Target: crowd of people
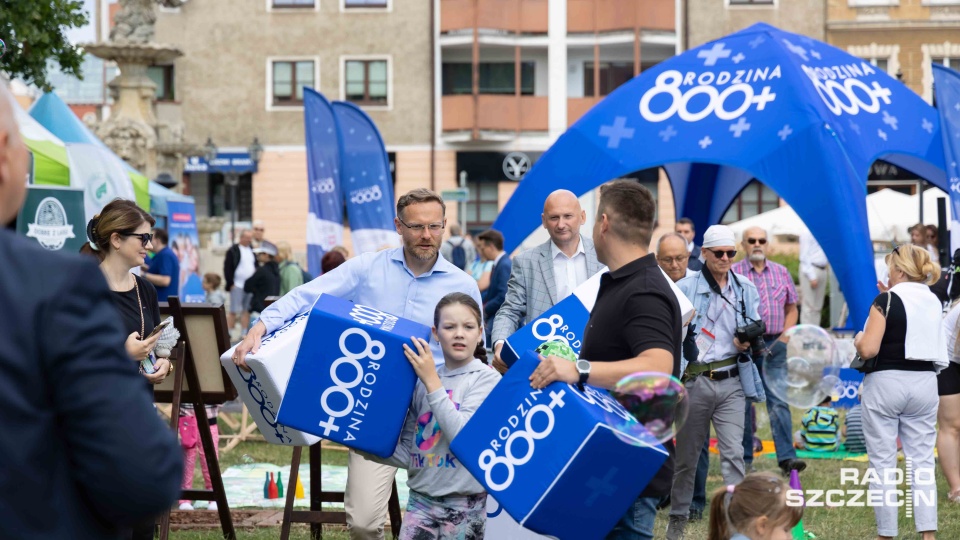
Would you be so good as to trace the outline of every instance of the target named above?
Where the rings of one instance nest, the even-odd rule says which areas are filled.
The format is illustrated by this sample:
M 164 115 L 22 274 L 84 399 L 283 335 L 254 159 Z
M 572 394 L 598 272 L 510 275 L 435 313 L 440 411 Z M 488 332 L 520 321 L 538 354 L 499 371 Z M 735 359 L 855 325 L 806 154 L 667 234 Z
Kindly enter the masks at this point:
M 265 240 L 262 222 L 243 232 L 226 254 L 223 271 L 202 276 L 208 302 L 226 304 L 230 323 L 245 331 L 232 360 L 243 369 L 246 355 L 258 351 L 263 337 L 311 306 L 321 294 L 330 294 L 431 326 L 434 340 L 413 339 L 403 350 L 418 380 L 401 439 L 391 459 L 349 451 L 345 509 L 351 538 L 383 538 L 387 503 L 398 466 L 409 469 L 410 498 L 400 538 L 483 538 L 486 518 L 484 487 L 461 468 L 442 467 L 418 454 L 443 452 L 509 368 L 500 356 L 506 339 L 568 296 L 592 276 L 603 272 L 577 363 L 553 355 L 541 359 L 529 382 L 537 390 L 557 381 L 612 389 L 625 375 L 654 371 L 680 379 L 688 393 L 689 418 L 674 440 L 663 444 L 670 456 L 609 534 L 610 539 L 653 538 L 657 510 L 669 506 L 667 539 L 684 539 L 687 524 L 707 513 L 706 475 L 711 424 L 716 435 L 723 486 L 714 493 L 709 508 L 709 539 L 784 539 L 800 520 L 803 508 L 787 504 L 788 486 L 781 476 L 751 472 L 754 453 L 754 403 L 766 402 L 779 468 L 784 476 L 807 468 L 795 451 L 790 407 L 770 391 L 762 366 L 786 363 L 787 331 L 798 323 L 819 324 L 828 263 L 813 238 L 801 238 L 800 295 L 787 268 L 768 259 L 769 239 L 761 228 L 746 229 L 739 241 L 727 226 L 710 225 L 698 247 L 693 223 L 685 218 L 652 245 L 656 207 L 652 194 L 637 182 L 615 181 L 602 186 L 593 230 L 584 234 L 585 213 L 574 193 L 559 189 L 546 198 L 540 219 L 550 239 L 513 257 L 505 252 L 502 232 L 487 229 L 473 237 L 446 219 L 446 204 L 439 195 L 422 187 L 404 194 L 397 200 L 395 226 L 403 245 L 350 258 L 341 247 L 324 255 L 322 276 L 312 277 L 294 262 L 290 244 Z M 162 298 L 177 294 L 181 274 L 165 233 L 136 203 L 115 199 L 87 224 L 86 258 L 48 252 L 2 228 L 0 254 L 5 262 L 0 301 L 15 309 L 2 312 L 0 322 L 14 338 L 0 352 L 0 367 L 18 377 L 2 384 L 0 419 L 10 436 L 0 438 L 0 485 L 18 494 L 0 508 L 0 536 L 40 538 L 153 538 L 157 515 L 177 504 L 188 510 L 192 502 L 177 499 L 192 482 L 197 423 L 208 420 L 215 433 L 217 410 L 180 409 L 180 442 L 160 420 L 151 402 L 152 388 L 171 374 L 171 363 L 153 354 Z M 917 226 L 915 244 L 899 246 L 885 257 L 886 273 L 855 346 L 866 367 L 860 405 L 847 415 L 842 431 L 865 448 L 871 468 L 881 473 L 871 489 L 894 490 L 882 472 L 896 467 L 899 447 L 917 470 L 933 469 L 935 444 L 951 502 L 960 502 L 960 307 L 951 309 L 935 291 L 949 280 L 930 252 L 937 238 Z M 22 205 L 27 155 L 4 95 L 0 99 L 0 225 L 9 223 Z M 800 440 L 807 446 L 834 448 L 840 423 L 826 401 L 805 415 Z M 924 539 L 935 538 L 937 523 L 936 486 L 915 485 L 914 525 Z M 896 506 L 875 506 L 878 538 L 898 536 Z M 426 449 L 415 442 L 418 423 L 429 415 L 434 423 L 435 446 Z M 57 520 L 46 519 L 34 502 L 43 496 L 58 508 Z M 678 293 L 697 309 L 691 321 L 682 320 Z

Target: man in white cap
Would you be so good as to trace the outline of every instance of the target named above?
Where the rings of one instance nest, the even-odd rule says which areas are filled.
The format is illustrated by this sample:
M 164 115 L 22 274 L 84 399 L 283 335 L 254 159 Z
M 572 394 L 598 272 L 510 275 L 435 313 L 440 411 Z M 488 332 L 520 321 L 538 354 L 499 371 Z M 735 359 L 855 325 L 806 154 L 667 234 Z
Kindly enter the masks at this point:
M 722 225 L 713 225 L 705 232 L 700 258 L 705 267 L 693 276 L 682 279 L 677 285 L 693 304 L 697 312 L 691 325 L 697 331 L 698 358 L 686 358 L 689 362 L 682 377 L 689 399 L 688 420 L 676 437 L 676 457 L 667 540 L 681 540 L 688 519 L 698 461 L 712 421 L 717 435 L 723 480 L 726 485 L 738 484 L 744 476 L 743 445 L 745 395 L 740 381 L 737 360 L 739 354 L 748 350 L 751 344 L 740 342 L 735 336 L 736 328 L 758 319 L 759 296 L 755 286 L 748 278 L 731 273 L 731 263 L 736 254 L 736 239 L 731 229 Z

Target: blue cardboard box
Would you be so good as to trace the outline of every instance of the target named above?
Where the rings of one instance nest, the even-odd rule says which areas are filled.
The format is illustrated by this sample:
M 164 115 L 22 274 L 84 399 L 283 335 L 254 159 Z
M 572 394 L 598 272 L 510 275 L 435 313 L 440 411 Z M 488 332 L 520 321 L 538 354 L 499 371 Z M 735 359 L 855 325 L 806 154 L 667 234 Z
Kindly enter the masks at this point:
M 831 395 L 832 401 L 832 406 L 839 408 L 851 408 L 859 403 L 858 394 L 860 386 L 863 382 L 864 374 L 852 368 L 841 368 L 839 371 L 839 379 L 836 384 Z
M 603 538 L 614 526 L 664 463 L 669 453 L 605 391 L 588 386 L 581 393 L 574 384 L 554 383 L 541 390 L 533 390 L 528 380 L 539 362 L 536 354 L 528 351 L 507 373 L 452 442 L 451 449 L 459 460 L 518 523 L 535 532 L 563 539 L 589 540 Z
M 601 271 L 590 278 L 576 289 L 573 294 L 562 300 L 535 320 L 523 327 L 506 339 L 500 354 L 502 360 L 511 367 L 525 352 L 534 350 L 544 342 L 556 340 L 565 342 L 578 356 L 581 348 L 583 336 L 599 287 Z
M 388 457 L 393 454 L 411 401 L 417 378 L 404 354 L 402 345 L 411 343 L 411 336 L 429 340 L 431 331 L 424 325 L 329 295 L 321 295 L 311 310 L 277 418 L 284 425 L 382 457 Z

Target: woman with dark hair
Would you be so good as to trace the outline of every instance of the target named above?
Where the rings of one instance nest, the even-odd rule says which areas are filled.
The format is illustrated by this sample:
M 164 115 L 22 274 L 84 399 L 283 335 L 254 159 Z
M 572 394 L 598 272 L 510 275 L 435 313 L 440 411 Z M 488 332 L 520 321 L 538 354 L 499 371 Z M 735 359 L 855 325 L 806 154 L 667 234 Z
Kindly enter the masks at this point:
M 88 246 L 100 261 L 100 268 L 105 277 L 124 329 L 128 336 L 125 343 L 125 348 L 129 357 L 140 364 L 140 371 L 145 379 L 145 391 L 152 393 L 151 384 L 158 384 L 164 380 L 171 370 L 171 363 L 165 358 L 153 358 L 152 353 L 160 334 L 147 337 L 161 321 L 156 291 L 153 285 L 138 276 L 131 274 L 131 270 L 144 264 L 148 248 L 152 248 L 152 228 L 156 220 L 131 201 L 115 198 L 87 223 Z M 153 539 L 155 523 L 152 519 L 135 527 L 129 539 Z

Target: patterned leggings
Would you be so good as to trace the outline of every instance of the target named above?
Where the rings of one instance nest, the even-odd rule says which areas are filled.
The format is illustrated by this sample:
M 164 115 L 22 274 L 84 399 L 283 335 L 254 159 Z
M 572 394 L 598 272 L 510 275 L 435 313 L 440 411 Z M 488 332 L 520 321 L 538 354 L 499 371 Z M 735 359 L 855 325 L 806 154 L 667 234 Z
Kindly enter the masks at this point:
M 183 453 L 184 465 L 181 488 L 185 490 L 192 489 L 196 459 L 199 452 L 201 467 L 205 489 L 211 489 L 212 485 L 210 475 L 205 457 L 205 453 L 198 435 L 196 435 L 197 441 L 194 447 L 188 448 L 182 448 Z M 219 454 L 218 444 L 219 436 L 218 424 L 212 424 L 210 428 L 211 433 L 217 455 Z M 196 422 L 191 422 L 192 429 L 197 430 Z M 180 503 L 189 502 L 181 499 Z M 201 419 L 202 422 L 207 419 Z
M 482 540 L 484 536 L 486 517 L 486 493 L 464 496 L 433 497 L 411 490 L 409 494 L 408 506 L 398 540 Z

